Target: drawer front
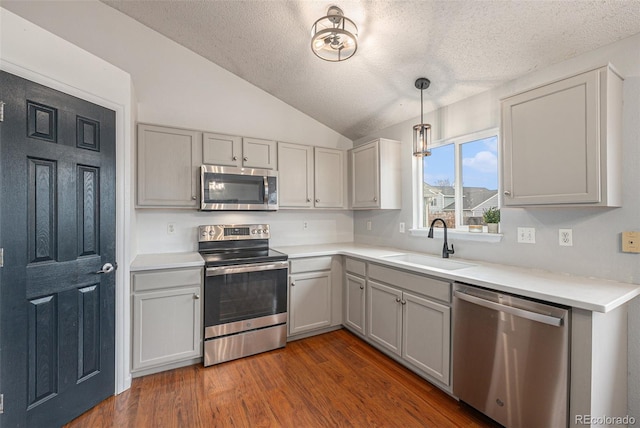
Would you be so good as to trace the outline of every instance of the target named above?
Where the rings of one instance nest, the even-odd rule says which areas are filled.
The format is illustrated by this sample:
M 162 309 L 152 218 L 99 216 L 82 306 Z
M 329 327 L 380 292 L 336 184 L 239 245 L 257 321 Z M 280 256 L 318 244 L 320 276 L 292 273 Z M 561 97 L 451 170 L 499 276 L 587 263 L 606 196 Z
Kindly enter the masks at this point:
M 133 273 L 132 278 L 133 285 L 132 286 L 134 292 L 171 288 L 196 285 L 201 286 L 203 279 L 203 272 L 202 268 L 191 268 L 187 269 L 174 269 L 158 270 L 146 272 L 139 272 Z
M 298 259 L 294 259 L 290 260 L 290 274 L 306 272 L 320 271 L 327 270 L 331 270 L 332 256 L 326 256 L 324 257 L 318 257 Z
M 384 282 L 401 288 L 405 290 L 410 291 L 445 302 L 451 302 L 451 284 L 448 282 L 389 268 L 374 264 L 370 264 L 368 272 L 369 278 Z
M 364 277 L 366 274 L 366 263 L 362 261 L 349 258 L 346 258 L 346 271 Z

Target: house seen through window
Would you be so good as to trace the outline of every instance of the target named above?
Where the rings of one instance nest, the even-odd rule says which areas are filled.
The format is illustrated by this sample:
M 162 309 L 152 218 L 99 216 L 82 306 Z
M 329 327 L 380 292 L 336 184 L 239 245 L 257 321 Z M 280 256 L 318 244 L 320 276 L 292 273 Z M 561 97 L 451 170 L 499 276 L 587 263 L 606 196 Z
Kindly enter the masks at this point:
M 483 225 L 482 212 L 491 207 L 498 207 L 498 139 L 496 131 L 488 134 L 477 134 L 445 141 L 433 148 L 431 156 L 422 158 L 421 184 L 422 188 L 421 209 L 421 226 L 427 228 L 435 218 L 443 218 L 449 228 L 468 229 L 468 225 Z

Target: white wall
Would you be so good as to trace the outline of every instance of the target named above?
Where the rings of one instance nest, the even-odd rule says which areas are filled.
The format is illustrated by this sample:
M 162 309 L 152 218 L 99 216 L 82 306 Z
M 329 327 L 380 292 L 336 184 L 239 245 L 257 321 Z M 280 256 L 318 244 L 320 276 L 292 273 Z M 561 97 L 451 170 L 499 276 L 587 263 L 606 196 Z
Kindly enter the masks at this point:
M 116 390 L 121 391 L 128 388 L 131 382 L 129 370 L 129 347 L 123 344 L 129 343 L 129 317 L 124 315 L 129 313 L 129 265 L 132 259 L 130 232 L 130 218 L 133 211 L 130 193 L 132 182 L 130 150 L 132 145 L 135 97 L 128 74 L 112 65 L 0 7 L 0 68 L 5 71 L 103 106 L 116 112 L 116 225 L 116 260 L 121 268 L 116 273 Z
M 623 207 L 614 209 L 600 208 L 538 208 L 532 209 L 502 208 L 501 229 L 505 235 L 500 243 L 473 242 L 450 239 L 455 245 L 456 257 L 537 268 L 577 275 L 599 277 L 640 284 L 640 255 L 621 253 L 620 232 L 640 229 L 640 119 L 640 34 L 597 50 L 524 76 L 500 87 L 428 114 L 428 120 L 435 126 L 435 138 L 448 138 L 486 129 L 498 128 L 500 124 L 499 99 L 519 91 L 611 62 L 624 77 L 623 146 Z M 420 121 L 416 119 L 396 125 L 354 142 L 355 146 L 380 136 L 403 141 L 403 210 L 387 212 L 363 211 L 354 213 L 354 235 L 357 242 L 371 244 L 387 245 L 439 254 L 442 246 L 442 239 L 429 239 L 398 233 L 398 222 L 413 224 L 411 157 L 412 126 Z M 629 322 L 629 405 L 631 414 L 640 421 L 640 298 L 631 303 Z M 517 226 L 536 227 L 536 245 L 518 244 L 516 239 Z M 559 247 L 558 242 L 559 228 L 573 228 L 574 247 Z M 372 231 L 366 231 L 366 220 L 372 220 Z

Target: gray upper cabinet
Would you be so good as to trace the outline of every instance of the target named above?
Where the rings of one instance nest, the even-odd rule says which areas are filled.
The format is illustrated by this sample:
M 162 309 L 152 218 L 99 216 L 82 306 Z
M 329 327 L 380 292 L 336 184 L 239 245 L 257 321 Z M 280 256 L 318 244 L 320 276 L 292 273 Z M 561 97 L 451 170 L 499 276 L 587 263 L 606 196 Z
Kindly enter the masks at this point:
M 199 186 L 199 166 L 201 162 L 201 133 L 196 131 L 143 124 L 138 124 L 137 156 L 137 207 L 148 207 L 197 208 L 199 200 L 198 196 Z
M 254 168 L 269 169 L 273 170 L 277 169 L 277 146 L 275 141 L 253 138 L 243 137 L 243 167 Z
M 203 133 L 203 163 L 207 164 L 238 167 L 242 166 L 242 137 L 221 134 L 209 133 Z
M 313 207 L 313 198 L 314 194 L 313 177 L 314 172 L 313 157 L 313 147 L 309 146 L 278 142 L 279 183 L 279 208 L 308 208 Z
M 344 178 L 346 166 L 344 154 L 342 150 L 278 142 L 279 184 L 279 208 L 345 208 L 345 182 Z
M 345 205 L 345 159 L 345 152 L 341 150 L 319 147 L 314 147 L 315 162 L 314 177 L 315 193 L 314 206 L 317 208 L 343 208 Z
M 257 168 L 274 170 L 277 169 L 276 148 L 276 141 L 221 134 L 204 132 L 202 139 L 203 163 L 206 164 L 237 167 Z
M 401 178 L 400 163 L 401 143 L 397 141 L 384 139 L 378 139 L 350 150 L 351 196 L 351 208 L 356 209 L 402 209 L 401 192 Z
M 503 204 L 507 206 L 621 206 L 621 179 L 622 79 L 609 65 L 511 96 L 502 100 L 503 178 L 504 193 Z

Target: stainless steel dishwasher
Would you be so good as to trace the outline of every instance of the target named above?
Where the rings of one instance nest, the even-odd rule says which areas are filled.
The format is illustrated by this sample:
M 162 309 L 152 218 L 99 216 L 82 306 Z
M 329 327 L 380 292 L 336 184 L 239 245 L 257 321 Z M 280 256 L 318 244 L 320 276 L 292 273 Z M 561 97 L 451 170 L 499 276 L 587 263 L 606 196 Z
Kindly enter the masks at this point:
M 454 289 L 453 314 L 453 393 L 460 399 L 506 427 L 566 427 L 568 423 L 568 405 L 570 309 L 541 303 L 456 282 Z

